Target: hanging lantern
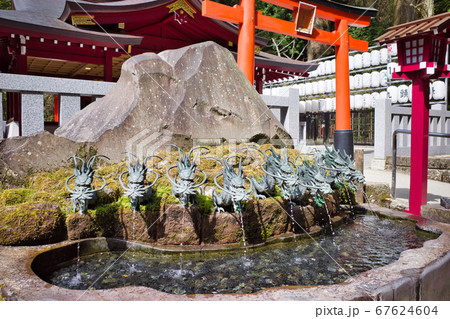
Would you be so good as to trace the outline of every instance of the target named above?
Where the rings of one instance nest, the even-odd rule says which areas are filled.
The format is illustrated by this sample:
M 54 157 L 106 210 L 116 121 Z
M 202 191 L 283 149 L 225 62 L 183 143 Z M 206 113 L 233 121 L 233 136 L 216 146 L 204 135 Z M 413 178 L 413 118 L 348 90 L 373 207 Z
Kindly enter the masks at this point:
M 394 104 L 398 102 L 398 90 L 396 86 L 389 86 L 387 90 L 388 96 L 391 99 L 391 103 Z
M 444 81 L 435 81 L 432 85 L 432 96 L 434 100 L 440 100 L 445 99 L 446 91 L 446 86 Z
M 362 54 L 356 54 L 354 57 L 354 65 L 355 69 L 361 69 L 363 65 L 363 61 Z
M 365 88 L 369 88 L 371 85 L 371 74 L 369 73 L 363 73 L 362 78 L 362 87 Z
M 370 59 L 371 61 L 371 65 L 374 66 L 378 66 L 380 63 L 380 51 L 378 50 L 374 50 L 370 53 L 371 57 Z
M 388 52 L 387 48 L 382 48 L 380 51 L 380 62 L 383 64 L 387 64 L 388 62 Z
M 362 66 L 365 68 L 369 68 L 371 65 L 371 54 L 368 52 L 364 52 L 362 55 Z
M 380 85 L 380 72 L 376 71 L 373 71 L 371 74 L 371 87 L 379 87 Z
M 408 101 L 408 86 L 406 85 L 400 85 L 398 88 L 398 102 L 401 103 L 407 103 Z

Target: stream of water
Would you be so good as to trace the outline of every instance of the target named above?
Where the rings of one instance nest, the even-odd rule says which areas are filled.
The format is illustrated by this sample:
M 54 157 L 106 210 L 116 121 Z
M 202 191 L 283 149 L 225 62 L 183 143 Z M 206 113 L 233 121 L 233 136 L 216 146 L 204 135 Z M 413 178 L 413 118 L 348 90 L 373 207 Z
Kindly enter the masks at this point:
M 144 286 L 175 294 L 212 293 L 251 293 L 264 288 L 273 287 L 303 285 L 327 285 L 341 282 L 358 273 L 389 264 L 398 259 L 401 252 L 406 249 L 421 247 L 425 240 L 436 238 L 437 235 L 416 230 L 413 222 L 399 220 L 381 219 L 375 215 L 359 215 L 351 224 L 335 229 L 335 236 L 324 236 L 314 240 L 299 240 L 295 242 L 275 244 L 258 248 L 248 248 L 248 254 L 243 254 L 242 250 L 215 252 L 184 252 L 181 271 L 180 266 L 179 253 L 164 253 L 160 251 L 126 253 L 121 256 L 122 252 L 104 252 L 82 258 L 79 264 L 82 282 L 77 283 L 72 280 L 76 273 L 77 261 L 69 261 L 56 267 L 55 271 L 41 276 L 44 280 L 55 285 L 72 289 L 85 289 L 95 282 L 91 289 L 104 289 L 128 286 Z M 138 271 L 130 274 L 126 263 L 133 263 Z M 109 270 L 102 274 L 111 265 Z

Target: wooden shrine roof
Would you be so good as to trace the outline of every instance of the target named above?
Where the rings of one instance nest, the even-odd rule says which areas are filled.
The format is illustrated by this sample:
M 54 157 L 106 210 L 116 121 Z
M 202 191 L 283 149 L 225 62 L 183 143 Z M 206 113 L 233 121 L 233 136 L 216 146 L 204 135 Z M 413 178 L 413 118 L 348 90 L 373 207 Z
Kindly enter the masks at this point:
M 238 26 L 230 23 L 202 17 L 202 0 L 184 0 L 194 11 L 193 16 L 185 15 L 186 23 L 181 23 L 174 19 L 174 13 L 169 7 L 177 0 L 120 0 L 116 1 L 88 0 L 12 0 L 14 10 L 0 10 L 0 38 L 16 34 L 30 37 L 30 41 L 27 40 L 28 70 L 30 74 L 43 74 L 72 77 L 96 77 L 103 72 L 102 62 L 96 62 L 92 59 L 84 59 L 73 60 L 74 46 L 59 45 L 57 54 L 46 55 L 46 47 L 51 50 L 47 43 L 54 47 L 53 40 L 58 40 L 60 44 L 68 42 L 97 45 L 96 53 L 99 57 L 98 47 L 116 47 L 113 62 L 113 77 L 117 79 L 122 64 L 128 57 L 145 52 L 159 52 L 169 49 L 174 49 L 205 41 L 214 41 L 233 52 L 237 49 Z M 274 80 L 278 78 L 303 75 L 316 69 L 318 64 L 295 61 L 260 52 L 255 58 L 255 66 L 259 69 L 265 69 L 266 79 Z M 71 16 L 84 14 L 93 17 L 97 25 L 72 25 Z M 267 44 L 267 39 L 256 37 L 255 45 L 262 47 Z M 39 38 L 45 39 L 45 45 L 39 44 Z M 125 44 L 132 44 L 131 51 Z M 124 25 L 123 29 L 118 28 L 119 23 Z M 86 50 L 80 53 L 86 54 Z
M 388 28 L 387 32 L 374 40 L 381 43 L 392 42 L 400 38 L 412 36 L 421 34 L 430 33 L 439 33 L 444 31 L 443 29 L 450 27 L 450 11 L 445 13 L 439 14 L 434 16 L 406 23 Z M 447 38 L 450 33 L 450 30 L 447 30 Z

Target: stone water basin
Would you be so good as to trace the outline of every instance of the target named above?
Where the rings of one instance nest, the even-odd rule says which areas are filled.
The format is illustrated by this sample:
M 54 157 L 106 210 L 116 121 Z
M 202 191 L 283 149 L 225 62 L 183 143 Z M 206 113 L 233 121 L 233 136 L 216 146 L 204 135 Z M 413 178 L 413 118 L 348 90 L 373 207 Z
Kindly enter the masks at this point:
M 120 246 L 120 242 L 110 242 L 109 250 L 83 256 L 79 261 L 76 257 L 58 264 L 48 264 L 55 258 L 48 258 L 48 252 L 38 256 L 31 266 L 40 277 L 51 284 L 70 289 L 107 289 L 131 286 L 142 286 L 173 294 L 251 293 L 267 288 L 287 286 L 314 285 L 329 285 L 342 282 L 352 276 L 396 261 L 404 250 L 422 247 L 423 242 L 436 238 L 438 234 L 416 230 L 414 222 L 403 220 L 394 220 L 371 214 L 359 215 L 347 225 L 336 229 L 333 235 L 323 235 L 317 238 L 293 238 L 289 241 L 245 249 L 218 251 L 195 251 L 173 252 L 163 251 L 142 246 L 124 250 Z M 73 244 L 69 249 L 73 252 Z M 65 252 L 61 254 L 71 256 Z
M 84 285 L 70 286 L 73 268 L 76 264 L 77 242 L 65 243 L 37 248 L 23 248 L 22 261 L 28 260 L 28 264 L 13 272 L 26 278 L 6 279 L 1 292 L 5 299 L 32 300 L 52 299 L 61 300 L 373 300 L 448 300 L 450 294 L 448 284 L 438 279 L 448 274 L 450 262 L 449 245 L 450 226 L 416 217 L 420 228 L 442 234 L 435 240 L 438 235 L 414 231 L 415 225 L 409 221 L 400 221 L 401 227 L 392 227 L 393 220 L 364 214 L 351 224 L 335 230 L 336 236 L 315 238 L 344 269 L 340 268 L 326 253 L 321 254 L 312 240 L 306 240 L 284 243 L 273 243 L 263 247 L 226 251 L 204 251 L 216 249 L 202 245 L 199 251 L 189 253 L 190 247 L 183 247 L 183 252 L 165 248 L 159 249 L 114 239 L 92 239 L 81 241 L 80 249 L 82 257 L 79 269 Z M 377 207 L 385 216 L 399 218 L 413 217 Z M 107 270 L 101 280 L 95 281 L 99 276 L 93 273 L 94 268 Z M 3 247 L 0 251 L 2 259 L 15 249 L 11 247 Z M 126 258 L 122 257 L 110 267 L 117 258 L 112 251 L 121 253 L 128 249 Z M 373 247 L 374 242 L 381 247 L 379 251 L 370 249 L 359 252 L 362 246 Z M 349 261 L 352 255 L 363 257 L 356 261 Z M 399 245 L 393 245 L 401 236 L 405 240 Z M 96 259 L 93 266 L 88 266 L 87 259 Z M 0 278 L 4 278 L 4 268 L 0 267 Z M 69 268 L 57 270 L 56 265 L 62 265 Z M 369 233 L 376 233 L 376 237 L 365 237 Z M 277 259 L 282 261 L 278 266 L 272 263 Z M 33 271 L 39 274 L 45 281 L 35 275 Z M 53 281 L 59 277 L 63 282 Z M 349 237 L 341 237 L 341 232 Z M 235 260 L 234 264 L 228 260 Z

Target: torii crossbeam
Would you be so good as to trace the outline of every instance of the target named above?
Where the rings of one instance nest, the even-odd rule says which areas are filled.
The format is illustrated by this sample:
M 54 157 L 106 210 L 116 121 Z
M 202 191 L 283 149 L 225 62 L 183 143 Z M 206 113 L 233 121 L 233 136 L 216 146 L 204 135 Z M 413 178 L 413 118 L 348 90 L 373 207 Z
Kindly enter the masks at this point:
M 376 15 L 377 10 L 369 8 L 362 8 L 345 5 L 326 0 L 318 0 L 312 1 L 306 0 L 302 2 L 316 7 L 315 12 L 317 17 L 336 22 L 336 31 L 330 32 L 313 28 L 311 34 L 296 31 L 295 22 L 275 18 L 263 15 L 260 11 L 255 11 L 255 0 L 241 0 L 240 4 L 232 7 L 206 0 L 202 4 L 202 14 L 207 17 L 239 24 L 238 53 L 237 63 L 250 82 L 253 84 L 254 76 L 254 50 L 255 28 L 263 30 L 287 35 L 334 46 L 336 53 L 336 127 L 334 143 L 336 149 L 353 156 L 353 134 L 351 128 L 349 76 L 349 63 L 348 56 L 349 50 L 368 51 L 368 42 L 352 38 L 348 33 L 348 26 L 363 27 L 368 26 L 372 17 Z M 300 2 L 289 0 L 262 0 L 264 1 L 293 11 L 293 17 L 297 16 Z

